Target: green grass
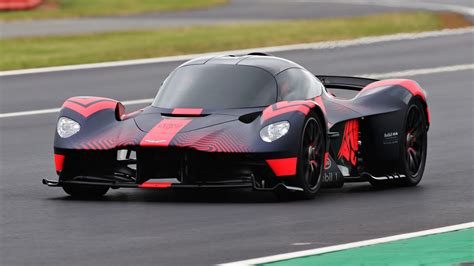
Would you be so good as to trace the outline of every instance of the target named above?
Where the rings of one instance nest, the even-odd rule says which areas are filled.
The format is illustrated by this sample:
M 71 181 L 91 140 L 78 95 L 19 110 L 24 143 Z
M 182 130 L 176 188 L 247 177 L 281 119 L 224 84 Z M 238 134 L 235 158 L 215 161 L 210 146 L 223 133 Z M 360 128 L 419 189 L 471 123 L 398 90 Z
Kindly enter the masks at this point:
M 141 31 L 133 31 L 53 37 L 44 37 L 9 39 L 0 41 L 0 70 L 6 70 L 65 65 L 166 56 L 268 46 L 335 40 L 350 39 L 359 37 L 391 34 L 403 32 L 416 32 L 438 30 L 446 27 L 446 23 L 443 19 L 443 14 L 418 12 L 416 13 L 403 13 L 383 14 L 352 18 L 290 21 L 253 24 L 227 25 Z M 449 27 L 457 27 L 471 25 L 463 20 L 454 25 L 450 19 Z
M 474 228 L 468 228 L 463 230 L 425 236 L 372 245 L 316 255 L 302 257 L 265 264 L 258 264 L 261 266 L 303 266 L 322 265 L 328 266 L 349 265 L 383 265 L 387 266 L 404 265 L 412 265 L 416 266 L 423 265 L 444 265 L 448 266 L 455 265 L 471 265 L 474 261 Z
M 73 17 L 94 16 L 125 15 L 152 12 L 172 11 L 188 9 L 204 8 L 227 3 L 227 0 L 45 0 L 42 5 L 34 9 L 26 11 L 0 11 L 0 20 L 6 21 L 13 20 L 24 20 Z

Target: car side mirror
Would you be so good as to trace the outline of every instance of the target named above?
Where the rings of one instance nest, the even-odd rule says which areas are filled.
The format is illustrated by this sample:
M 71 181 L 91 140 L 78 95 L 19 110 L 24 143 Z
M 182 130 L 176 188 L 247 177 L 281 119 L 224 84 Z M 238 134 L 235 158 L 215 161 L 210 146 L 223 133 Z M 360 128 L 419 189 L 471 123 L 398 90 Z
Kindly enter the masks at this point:
M 115 111 L 115 116 L 117 121 L 119 121 L 123 120 L 123 116 L 125 115 L 125 107 L 121 102 L 117 102 L 116 108 Z

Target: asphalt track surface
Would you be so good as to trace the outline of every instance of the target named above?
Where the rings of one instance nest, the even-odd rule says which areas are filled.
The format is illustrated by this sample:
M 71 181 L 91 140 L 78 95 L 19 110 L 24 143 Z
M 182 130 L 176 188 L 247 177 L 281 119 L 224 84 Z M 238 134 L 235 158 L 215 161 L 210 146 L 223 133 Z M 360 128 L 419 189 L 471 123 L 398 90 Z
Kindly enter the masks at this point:
M 208 265 L 375 238 L 474 221 L 473 172 L 473 96 L 474 80 L 472 70 L 431 75 L 413 76 L 427 91 L 433 121 L 429 134 L 428 158 L 424 178 L 418 187 L 376 190 L 366 183 L 346 185 L 343 189 L 323 190 L 314 201 L 278 202 L 272 193 L 237 190 L 215 191 L 211 190 L 183 191 L 124 189 L 110 191 L 103 200 L 80 201 L 67 197 L 61 189 L 44 187 L 40 178 L 54 176 L 52 146 L 57 114 L 48 114 L 0 119 L 0 198 L 0 265 Z M 181 62 L 157 64 L 0 77 L 0 113 L 59 107 L 65 98 L 75 95 L 94 95 L 129 100 L 153 97 L 164 76 Z M 383 43 L 326 50 L 304 50 L 283 52 L 275 54 L 296 61 L 316 73 L 353 75 L 462 64 L 471 64 L 474 60 L 474 41 L 472 33 L 460 35 Z M 309 242 L 307 246 L 296 246 L 291 244 Z
M 118 17 L 94 17 L 74 19 L 60 19 L 37 21 L 23 21 L 4 23 L 0 23 L 0 38 L 8 38 L 30 36 L 76 34 L 84 33 L 143 29 L 150 29 L 218 24 L 244 23 L 288 19 L 305 19 L 335 17 L 359 16 L 383 12 L 389 12 L 419 10 L 427 9 L 424 6 L 413 8 L 410 3 L 402 0 L 396 1 L 389 1 L 391 6 L 383 6 L 383 1 L 379 1 L 363 3 L 351 3 L 351 1 L 336 2 L 316 0 L 312 1 L 274 0 L 230 0 L 229 4 L 213 8 L 186 11 L 144 14 Z M 465 0 L 455 4 L 463 6 L 473 6 Z M 443 2 L 443 0 L 432 1 L 431 2 Z

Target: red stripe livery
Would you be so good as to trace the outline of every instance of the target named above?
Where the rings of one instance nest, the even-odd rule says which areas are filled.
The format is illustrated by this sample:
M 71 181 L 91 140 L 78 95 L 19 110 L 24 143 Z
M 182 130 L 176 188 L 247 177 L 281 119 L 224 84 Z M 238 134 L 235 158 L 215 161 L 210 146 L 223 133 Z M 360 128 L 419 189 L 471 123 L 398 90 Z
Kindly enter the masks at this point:
M 266 160 L 267 164 L 268 164 L 275 174 L 277 176 L 285 176 L 296 175 L 297 159 L 296 157 L 290 157 L 292 158 L 274 159 L 270 159 Z
M 191 119 L 163 119 L 153 128 L 149 131 L 141 141 L 140 146 L 162 146 L 167 147 L 169 144 L 179 131 L 192 121 Z
M 426 100 L 423 91 L 417 82 L 413 81 L 414 80 L 402 79 L 387 79 L 389 80 L 384 80 L 378 81 L 371 83 L 362 89 L 360 93 L 371 89 L 385 86 L 389 86 L 398 85 L 403 87 L 410 91 L 414 96 L 418 96 L 422 97 L 422 99 Z
M 70 109 L 80 114 L 86 118 L 95 113 L 102 110 L 109 109 L 116 109 L 117 101 L 111 99 L 98 97 L 74 97 L 68 99 L 61 107 Z
M 309 113 L 310 109 L 314 107 L 316 105 L 314 102 L 310 101 L 294 101 L 290 102 L 286 101 L 281 101 L 268 107 L 263 111 L 262 115 L 262 119 L 265 121 L 269 119 L 286 113 L 293 112 L 300 112 L 306 115 Z

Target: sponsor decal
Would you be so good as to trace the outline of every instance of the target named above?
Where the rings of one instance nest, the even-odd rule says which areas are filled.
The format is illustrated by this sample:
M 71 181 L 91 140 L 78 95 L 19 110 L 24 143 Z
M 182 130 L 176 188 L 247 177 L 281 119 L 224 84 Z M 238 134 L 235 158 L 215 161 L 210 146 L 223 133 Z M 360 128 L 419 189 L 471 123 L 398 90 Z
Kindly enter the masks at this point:
M 341 173 L 338 168 L 336 162 L 331 158 L 329 156 L 326 162 L 325 169 L 323 172 L 322 177 L 322 181 L 325 183 L 337 183 L 342 182 L 343 177 Z
M 332 182 L 337 182 L 339 178 L 339 173 L 337 172 L 324 172 L 323 175 L 323 182 L 327 183 Z
M 140 144 L 142 146 L 168 146 L 169 144 L 179 131 L 185 127 L 185 126 L 191 122 L 191 119 L 163 119 L 153 128 L 148 132 L 142 140 Z
M 398 142 L 398 132 L 394 131 L 395 132 L 385 132 L 384 134 L 383 143 L 384 145 L 397 144 Z

